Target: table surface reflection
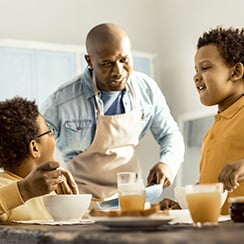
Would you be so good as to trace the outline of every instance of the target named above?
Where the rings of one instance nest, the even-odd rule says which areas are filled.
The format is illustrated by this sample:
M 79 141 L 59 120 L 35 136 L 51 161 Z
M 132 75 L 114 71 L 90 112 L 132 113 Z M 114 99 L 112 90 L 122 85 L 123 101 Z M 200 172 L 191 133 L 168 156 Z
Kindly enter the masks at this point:
M 244 223 L 235 223 L 231 221 L 224 222 L 220 222 L 218 226 L 204 227 L 198 228 L 188 224 L 163 225 L 156 229 L 148 231 L 137 229 L 111 229 L 96 223 L 88 224 L 64 225 L 42 225 L 34 224 L 12 223 L 0 223 L 0 243 L 16 243 L 20 244 L 51 243 L 153 243 L 199 243 L 209 244 L 214 243 L 244 243 Z

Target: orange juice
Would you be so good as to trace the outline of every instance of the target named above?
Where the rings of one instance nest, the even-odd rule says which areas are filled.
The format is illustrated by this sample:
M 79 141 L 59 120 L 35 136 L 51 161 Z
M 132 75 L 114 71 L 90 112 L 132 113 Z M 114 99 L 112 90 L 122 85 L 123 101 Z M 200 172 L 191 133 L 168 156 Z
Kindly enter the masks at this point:
M 144 210 L 145 200 L 145 194 L 129 194 L 127 195 L 120 195 L 119 198 L 119 202 L 120 208 L 122 212 L 125 211 L 138 211 Z
M 221 198 L 221 192 L 204 192 L 190 193 L 186 195 L 188 206 L 193 222 L 196 223 L 201 222 L 199 223 L 209 222 L 216 223 L 218 222 L 218 218 L 220 214 Z

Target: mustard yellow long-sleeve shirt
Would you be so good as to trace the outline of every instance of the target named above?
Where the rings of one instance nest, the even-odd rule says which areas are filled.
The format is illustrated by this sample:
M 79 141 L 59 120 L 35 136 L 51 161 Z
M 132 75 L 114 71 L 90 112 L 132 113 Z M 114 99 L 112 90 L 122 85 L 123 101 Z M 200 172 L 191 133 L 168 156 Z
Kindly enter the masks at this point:
M 24 220 L 45 220 L 52 219 L 50 215 L 46 209 L 44 205 L 42 197 L 36 197 L 24 202 L 22 198 L 17 185 L 17 181 L 22 179 L 22 178 L 8 171 L 3 171 L 5 172 L 0 172 L 0 221 Z
M 225 164 L 244 158 L 244 97 L 242 97 L 233 104 L 228 108 L 219 114 L 215 115 L 215 120 L 212 126 L 208 131 L 205 136 L 202 145 L 202 156 L 200 164 L 200 178 L 199 183 L 212 183 L 218 181 L 218 176 L 221 170 Z M 229 214 L 229 207 L 228 198 L 235 196 L 244 196 L 244 182 L 242 182 L 239 187 L 232 192 L 229 192 L 228 197 L 222 209 L 222 214 Z

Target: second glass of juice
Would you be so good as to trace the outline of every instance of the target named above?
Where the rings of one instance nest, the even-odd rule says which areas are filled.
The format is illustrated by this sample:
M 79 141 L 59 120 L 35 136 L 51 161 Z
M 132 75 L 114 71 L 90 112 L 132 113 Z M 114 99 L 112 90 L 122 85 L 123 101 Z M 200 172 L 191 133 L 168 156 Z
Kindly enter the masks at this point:
M 217 224 L 218 222 L 218 218 L 220 214 L 221 206 L 221 196 L 223 192 L 223 184 L 221 183 L 215 183 L 211 184 L 205 184 L 189 185 L 185 186 L 185 192 L 189 210 L 194 224 L 200 223 L 201 224 Z

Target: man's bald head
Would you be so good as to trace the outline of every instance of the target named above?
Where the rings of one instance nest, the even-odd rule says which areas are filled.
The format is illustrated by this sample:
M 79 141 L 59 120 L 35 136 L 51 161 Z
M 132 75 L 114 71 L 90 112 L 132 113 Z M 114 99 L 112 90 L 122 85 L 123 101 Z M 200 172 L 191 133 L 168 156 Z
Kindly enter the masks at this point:
M 88 34 L 86 40 L 86 47 L 88 55 L 92 55 L 96 51 L 96 47 L 100 47 L 102 43 L 105 47 L 107 45 L 111 45 L 115 46 L 123 40 L 129 43 L 130 46 L 130 41 L 128 36 L 126 32 L 118 26 L 114 24 L 110 23 L 104 23 L 99 25 L 98 25 L 91 29 Z
M 125 89 L 126 84 L 131 73 L 133 69 L 133 61 L 130 41 L 128 36 L 126 32 L 115 24 L 107 23 L 102 24 L 98 25 L 91 29 L 87 36 L 86 42 L 87 54 L 85 57 L 88 67 L 96 81 L 97 86 L 100 90 L 107 91 L 117 91 Z

